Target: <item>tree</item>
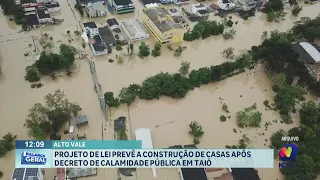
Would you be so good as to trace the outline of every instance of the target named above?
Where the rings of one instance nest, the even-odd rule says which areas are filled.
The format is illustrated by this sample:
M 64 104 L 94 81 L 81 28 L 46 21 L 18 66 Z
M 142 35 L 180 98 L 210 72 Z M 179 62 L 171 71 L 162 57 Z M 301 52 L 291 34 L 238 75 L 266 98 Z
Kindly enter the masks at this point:
M 316 179 L 317 176 L 316 171 L 317 164 L 314 162 L 313 158 L 305 154 L 300 154 L 302 155 L 297 156 L 295 162 L 294 161 L 295 166 L 292 168 L 282 168 L 281 170 L 282 174 L 286 175 L 286 179 L 303 180 L 307 180 Z
M 176 57 L 177 57 L 181 56 L 182 52 L 188 47 L 183 46 L 183 47 L 179 45 L 178 44 L 178 48 L 175 50 L 174 55 Z
M 26 121 L 24 125 L 28 130 L 28 135 L 37 139 L 45 139 L 50 133 L 54 132 L 58 132 L 61 127 L 67 122 L 71 119 L 72 115 L 75 116 L 82 110 L 80 106 L 74 103 L 69 102 L 65 97 L 64 92 L 58 89 L 54 93 L 50 93 L 45 96 L 45 106 L 37 102 L 29 111 Z
M 224 122 L 225 120 L 226 122 L 226 118 L 227 119 L 225 115 L 221 115 L 220 117 L 220 121 Z
M 282 141 L 282 137 L 283 137 L 287 136 L 287 132 L 282 129 L 279 130 L 272 134 L 271 138 L 270 136 L 271 144 L 275 149 L 279 150 L 282 146 L 284 142 Z
M 242 128 L 247 127 L 260 127 L 262 113 L 258 112 L 260 111 L 252 112 L 252 110 L 255 109 L 255 105 L 256 106 L 255 104 L 251 107 L 247 108 L 246 107 L 244 111 L 241 111 L 237 112 L 237 117 L 236 115 L 237 121 L 238 126 Z
M 130 55 L 132 55 L 134 50 L 134 44 L 130 43 L 129 45 L 131 53 L 130 51 Z
M 181 66 L 179 70 L 179 73 L 182 75 L 187 75 L 189 73 L 190 63 L 191 62 L 184 61 L 182 63 L 181 61 Z
M 104 95 L 105 103 L 110 107 L 118 107 L 120 104 L 120 102 L 118 98 L 114 98 L 114 96 L 113 92 L 106 92 Z
M 161 49 L 161 45 L 158 41 L 154 46 L 154 50 L 153 48 L 151 55 L 152 53 L 153 58 L 154 57 L 160 56 L 161 52 L 160 53 Z
M 37 82 L 41 79 L 40 78 L 38 75 L 37 71 L 34 69 L 29 69 L 29 71 L 28 69 L 25 77 L 25 81 L 26 80 L 30 82 Z
M 6 133 L 8 134 L 4 135 L 0 141 L 0 158 L 5 156 L 7 152 L 8 152 L 14 149 L 15 146 L 14 145 L 15 140 L 17 137 L 17 136 L 10 133 Z
M 274 98 L 274 99 L 277 109 L 279 109 L 281 115 L 288 115 L 290 111 L 294 108 L 295 104 L 300 101 L 304 101 L 305 97 L 303 96 L 307 94 L 307 93 L 305 90 L 297 86 L 286 86 L 278 91 L 277 95 Z
M 263 31 L 262 37 L 261 38 L 262 40 L 267 39 L 268 35 L 268 32 L 267 31 Z
M 72 70 L 71 72 L 68 68 L 66 71 L 66 75 L 70 77 L 71 77 L 72 74 Z
M 229 47 L 225 49 L 222 53 L 223 57 L 227 58 L 228 59 L 233 59 L 234 57 L 234 48 L 233 47 Z
M 218 23 L 215 21 L 200 20 L 194 27 L 192 31 L 184 34 L 184 40 L 188 41 L 192 41 L 200 38 L 205 39 L 212 35 L 216 36 L 217 35 L 222 34 L 224 30 L 224 24 L 220 23 Z
M 77 36 L 81 36 L 81 31 L 76 30 L 75 32 L 74 30 L 74 34 Z
M 307 126 L 312 127 L 313 125 L 320 124 L 320 110 L 318 106 L 312 101 L 308 101 L 310 102 L 304 103 L 301 106 L 300 113 L 300 117 L 301 123 Z
M 140 46 L 139 47 L 139 56 L 143 58 L 144 57 L 146 57 L 150 55 L 150 48 L 145 42 L 141 42 Z
M 50 77 L 51 77 L 53 81 L 57 79 L 56 73 L 52 73 L 51 75 L 50 73 Z
M 229 39 L 233 39 L 235 34 L 236 34 L 236 30 L 232 29 L 223 33 L 223 37 L 225 40 Z
M 81 44 L 83 49 L 87 48 L 86 47 L 86 43 L 85 42 L 81 42 L 83 43 Z
M 281 11 L 284 9 L 284 5 L 282 0 L 271 0 L 267 2 L 264 7 L 264 12 L 267 13 Z
M 287 80 L 286 75 L 284 72 L 277 74 L 272 77 L 271 76 L 272 86 L 275 86 L 279 88 L 280 89 L 284 88 L 287 84 Z
M 204 134 L 204 132 L 201 125 L 198 125 L 200 124 L 196 121 L 192 121 L 189 125 L 190 129 L 189 134 L 190 134 L 196 138 L 202 137 Z
M 294 5 L 293 9 L 292 10 L 292 15 L 297 16 L 298 16 L 298 14 L 302 11 L 302 7 L 298 5 Z
M 59 48 L 60 48 L 60 65 L 62 68 L 69 69 L 74 62 L 75 58 L 75 55 L 77 51 L 76 52 L 76 48 L 73 47 L 65 44 L 61 44 Z
M 123 50 L 122 46 L 118 45 L 116 47 L 117 52 L 118 51 L 119 51 Z
M 119 95 L 120 101 L 122 103 L 126 103 L 128 105 L 132 104 L 132 101 L 133 103 L 135 99 L 138 95 L 141 87 L 139 86 L 141 85 L 136 84 L 132 84 L 127 88 L 122 88 Z

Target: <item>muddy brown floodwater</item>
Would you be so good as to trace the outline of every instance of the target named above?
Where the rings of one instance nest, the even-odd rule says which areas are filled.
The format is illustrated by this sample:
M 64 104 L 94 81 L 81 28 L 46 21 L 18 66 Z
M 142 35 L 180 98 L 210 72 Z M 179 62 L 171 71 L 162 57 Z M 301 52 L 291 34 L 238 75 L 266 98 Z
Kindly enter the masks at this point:
M 189 92 L 185 98 L 178 100 L 162 97 L 158 100 L 148 101 L 137 99 L 128 109 L 126 105 L 110 109 L 110 120 L 115 119 L 120 116 L 126 116 L 130 121 L 128 137 L 134 139 L 134 129 L 144 127 L 151 129 L 154 148 L 165 148 L 172 145 L 181 144 L 192 144 L 192 139 L 188 134 L 188 124 L 192 121 L 197 121 L 204 127 L 205 135 L 201 139 L 200 148 L 220 148 L 230 145 L 236 144 L 243 134 L 247 134 L 252 141 L 251 146 L 255 148 L 263 148 L 268 146 L 270 134 L 281 128 L 288 129 L 298 124 L 298 118 L 292 126 L 273 122 L 266 132 L 264 128 L 264 123 L 280 118 L 277 112 L 264 110 L 263 100 L 271 101 L 274 95 L 271 89 L 269 80 L 261 70 L 258 68 L 251 71 L 217 83 L 211 83 Z M 53 81 L 48 77 L 42 77 L 41 82 L 45 85 L 38 89 L 30 89 L 30 83 L 24 80 L 25 68 L 33 63 L 39 53 L 33 52 L 34 46 L 29 47 L 35 40 L 36 48 L 40 47 L 38 41 L 41 37 L 41 33 L 47 33 L 54 38 L 54 46 L 53 51 L 57 50 L 60 43 L 69 43 L 68 39 L 72 39 L 71 45 L 81 50 L 81 40 L 74 35 L 68 36 L 65 32 L 80 30 L 79 23 L 89 21 L 85 18 L 81 18 L 73 8 L 75 1 L 60 1 L 62 8 L 60 13 L 54 13 L 55 17 L 66 19 L 61 25 L 44 27 L 24 33 L 19 33 L 20 27 L 9 21 L 9 17 L 0 15 L 0 60 L 2 71 L 0 78 L 0 137 L 10 132 L 18 136 L 18 139 L 31 139 L 23 126 L 28 111 L 35 103 L 44 101 L 44 96 L 58 89 L 63 90 L 69 100 L 77 102 L 82 108 L 81 114 L 86 114 L 89 119 L 89 126 L 78 129 L 76 133 L 86 133 L 89 139 L 102 139 L 102 132 L 104 139 L 113 139 L 112 122 L 104 120 L 98 104 L 98 99 L 93 87 L 93 83 L 87 60 L 77 60 L 74 67 L 72 77 L 66 77 L 63 72 L 59 72 L 57 81 Z M 212 37 L 205 40 L 199 40 L 191 42 L 185 42 L 181 45 L 188 47 L 179 58 L 173 57 L 173 52 L 163 46 L 161 56 L 156 58 L 150 57 L 142 59 L 134 56 L 130 59 L 125 53 L 114 50 L 112 54 L 93 58 L 89 47 L 85 50 L 89 55 L 90 59 L 95 61 L 98 78 L 104 92 L 111 91 L 117 95 L 120 89 L 132 83 L 140 83 L 146 78 L 161 72 L 178 72 L 181 61 L 189 61 L 192 69 L 219 64 L 228 60 L 222 57 L 221 52 L 228 47 L 234 47 L 238 55 L 243 50 L 261 43 L 262 32 L 274 30 L 287 31 L 297 19 L 288 14 L 285 20 L 278 23 L 269 23 L 265 21 L 265 15 L 257 12 L 257 16 L 247 21 L 243 21 L 233 14 L 233 21 L 240 21 L 235 27 L 237 34 L 233 40 L 223 40 L 222 36 Z M 236 112 L 255 103 L 262 114 L 262 128 L 250 128 L 240 129 L 236 127 L 235 116 Z M 14 165 L 14 150 L 0 160 L 0 170 L 5 173 L 3 179 L 10 179 Z M 85 178 L 89 180 L 118 180 L 117 169 L 99 169 L 97 176 Z M 259 169 L 259 174 L 262 180 L 271 180 L 282 179 L 277 167 L 273 169 Z M 158 169 L 158 180 L 176 180 L 180 178 L 176 169 Z M 299 16 L 313 18 L 319 14 L 320 3 L 312 5 L 303 5 L 303 9 Z M 132 177 L 122 177 L 122 179 L 134 180 L 148 180 L 152 178 L 151 169 L 138 169 L 136 175 Z M 225 122 L 220 122 L 219 117 L 223 114 L 219 98 L 223 98 L 223 103 L 227 103 L 232 117 Z M 125 64 L 109 63 L 107 59 L 115 59 L 115 54 L 124 56 Z M 119 21 L 134 18 L 133 14 L 115 15 Z M 55 169 L 46 169 L 45 179 L 53 179 Z M 134 15 L 138 18 L 141 5 L 138 1 L 134 0 L 137 10 Z M 94 19 L 98 26 L 105 23 L 105 17 Z M 152 46 L 156 42 L 152 38 L 146 41 Z M 220 173 L 208 173 L 211 178 Z M 135 45 L 135 54 L 137 54 L 138 41 Z M 25 52 L 29 53 L 29 57 L 23 57 Z M 233 133 L 233 128 L 237 129 L 237 133 Z M 209 18 L 219 20 L 216 16 Z M 114 16 L 108 13 L 108 18 Z

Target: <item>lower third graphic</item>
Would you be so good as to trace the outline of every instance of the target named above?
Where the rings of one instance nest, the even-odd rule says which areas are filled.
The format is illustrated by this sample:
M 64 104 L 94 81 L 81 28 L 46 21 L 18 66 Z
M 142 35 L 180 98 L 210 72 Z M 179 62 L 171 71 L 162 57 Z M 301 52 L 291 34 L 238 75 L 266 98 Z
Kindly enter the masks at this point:
M 47 161 L 47 159 L 45 155 L 45 154 L 29 152 L 23 152 L 21 155 L 21 164 L 24 165 L 45 165 Z

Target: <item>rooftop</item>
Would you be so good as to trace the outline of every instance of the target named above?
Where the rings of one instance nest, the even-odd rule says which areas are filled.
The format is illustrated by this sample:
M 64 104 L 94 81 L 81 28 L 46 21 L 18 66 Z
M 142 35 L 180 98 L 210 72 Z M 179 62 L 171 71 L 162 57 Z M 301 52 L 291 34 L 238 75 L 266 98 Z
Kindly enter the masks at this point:
M 126 5 L 133 4 L 131 0 L 113 0 L 114 3 L 119 6 L 120 5 Z
M 159 7 L 155 7 L 148 9 L 145 10 L 145 13 L 149 18 L 161 32 L 165 32 L 170 30 L 173 29 L 177 28 L 181 29 L 183 28 L 180 24 L 176 24 L 171 20 L 167 20 L 160 22 L 158 20 L 158 16 L 162 17 L 166 17 L 171 15 L 166 11 L 166 9 L 160 6 Z
M 116 25 L 118 26 L 119 24 L 115 18 L 111 18 L 113 19 L 107 19 L 106 21 L 109 27 L 113 27 L 111 26 Z
M 151 4 L 160 3 L 160 0 L 141 0 L 142 4 L 145 5 Z
M 207 14 L 210 12 L 206 10 L 198 10 L 198 13 L 203 14 L 201 15 Z
M 51 18 L 51 16 L 48 10 L 46 9 L 48 8 L 40 7 L 37 9 L 37 12 L 39 19 Z
M 181 172 L 184 180 L 208 180 L 208 178 L 204 169 L 205 168 L 181 168 Z M 184 145 L 184 147 L 181 145 L 169 146 L 169 149 L 184 149 L 182 148 L 189 149 L 197 149 L 197 147 L 193 144 L 189 144 L 191 145 Z
M 95 51 L 103 51 L 108 48 L 106 46 L 105 44 L 102 40 L 100 36 L 101 35 L 97 35 L 92 38 L 95 40 L 95 43 L 92 44 L 93 47 Z
M 101 2 L 105 2 L 105 0 L 77 0 L 77 2 L 81 3 L 79 4 L 84 4 L 97 2 L 100 1 Z
M 196 8 L 204 8 L 206 6 L 204 4 L 200 3 L 198 4 L 194 4 L 192 5 Z
M 316 45 L 313 45 L 307 42 L 301 42 L 293 45 L 293 49 L 298 53 L 299 53 L 300 60 L 305 62 L 307 64 L 318 62 L 320 61 L 320 47 Z
M 87 7 L 88 11 L 91 11 L 91 13 L 94 13 L 98 11 L 106 11 L 106 7 L 104 6 L 102 2 L 95 2 L 91 4 L 88 4 Z
M 140 34 L 149 34 L 143 26 L 138 20 L 131 20 L 133 21 L 129 21 L 121 22 L 121 23 L 128 32 L 130 36 L 134 38 L 135 37 L 136 37 Z
M 30 15 L 26 15 L 27 21 L 27 25 L 30 26 L 39 25 L 39 21 L 37 15 L 35 14 L 28 14 Z
M 45 5 L 47 8 L 51 8 L 60 7 L 59 3 L 57 2 L 53 2 L 51 3 L 50 1 L 49 3 L 45 3 Z
M 251 168 L 232 168 L 232 172 L 231 173 L 233 177 L 234 180 L 260 180 L 260 179 L 255 169 Z
M 94 23 L 96 22 L 85 22 L 87 23 L 83 23 L 84 27 L 95 28 L 97 28 L 96 24 Z
M 239 0 L 240 2 L 244 3 L 249 6 L 252 6 L 256 4 L 257 3 L 253 0 Z
M 14 180 L 30 180 L 28 179 L 36 180 L 40 180 L 37 177 L 39 170 L 38 168 L 15 168 L 11 179 Z
M 116 41 L 112 33 L 108 27 L 106 26 L 102 28 L 97 29 L 99 30 L 99 33 L 102 39 L 105 43 L 105 44 L 109 45 L 111 44 L 115 44 Z

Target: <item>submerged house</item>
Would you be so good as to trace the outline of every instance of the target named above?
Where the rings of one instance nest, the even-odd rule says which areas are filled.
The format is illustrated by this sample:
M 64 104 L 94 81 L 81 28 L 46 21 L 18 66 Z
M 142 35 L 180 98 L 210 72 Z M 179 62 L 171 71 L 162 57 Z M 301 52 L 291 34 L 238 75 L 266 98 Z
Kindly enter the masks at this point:
M 89 17 L 92 18 L 97 17 L 101 17 L 106 16 L 107 12 L 107 10 L 103 3 L 101 2 L 96 2 L 92 3 L 88 3 L 87 7 L 86 5 L 86 10 Z
M 112 0 L 109 2 L 111 5 L 111 6 L 116 12 L 118 14 L 128 13 L 133 12 L 135 11 L 135 7 L 132 1 L 130 0 Z
M 78 3 L 84 7 L 89 3 L 101 2 L 101 3 L 105 4 L 106 2 L 106 0 L 76 0 L 77 2 Z
M 92 38 L 97 35 L 99 34 L 98 28 L 96 24 L 94 23 L 96 22 L 85 22 L 87 23 L 83 23 L 83 26 L 86 31 L 87 36 Z
M 239 4 L 243 11 L 248 11 L 254 8 L 255 8 L 257 3 L 253 0 L 238 0 L 236 1 L 238 5 Z
M 193 4 L 191 10 L 193 14 L 195 14 L 200 17 L 207 16 L 208 16 L 210 12 L 209 12 L 207 7 L 203 4 L 201 3 L 197 3 L 199 4 Z

